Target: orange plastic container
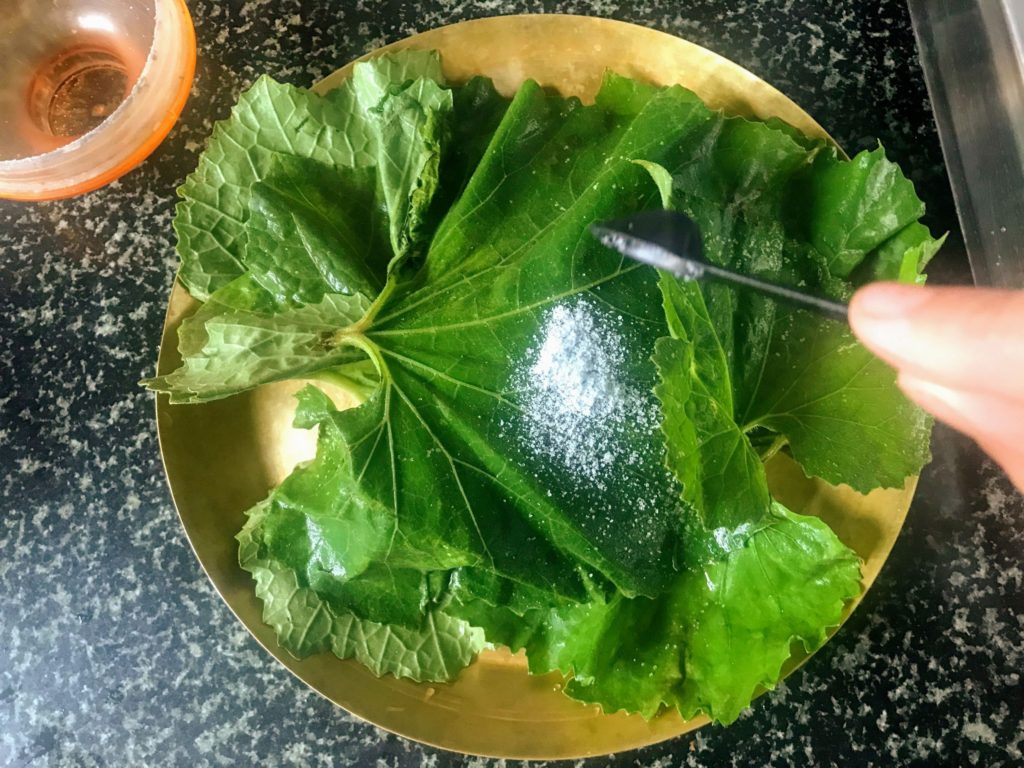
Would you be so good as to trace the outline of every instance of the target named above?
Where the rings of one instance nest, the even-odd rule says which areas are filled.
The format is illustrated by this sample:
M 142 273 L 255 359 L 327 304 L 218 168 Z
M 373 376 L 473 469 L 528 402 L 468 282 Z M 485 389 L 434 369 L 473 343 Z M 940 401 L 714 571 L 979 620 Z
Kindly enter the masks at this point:
M 0 85 L 0 197 L 23 200 L 42 200 L 68 197 L 91 191 L 116 179 L 143 161 L 164 139 L 181 112 L 193 81 L 196 53 L 194 29 L 184 0 L 50 0 L 4 0 L 0 13 L 0 60 L 5 63 L 5 82 Z

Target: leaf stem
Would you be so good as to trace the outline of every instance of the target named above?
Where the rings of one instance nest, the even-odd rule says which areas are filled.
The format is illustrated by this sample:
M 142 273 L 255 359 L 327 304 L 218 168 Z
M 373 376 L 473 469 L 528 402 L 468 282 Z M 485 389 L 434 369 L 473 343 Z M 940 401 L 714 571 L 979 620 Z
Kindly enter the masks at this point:
M 367 375 L 368 371 L 364 369 L 364 364 L 377 374 L 375 362 L 370 358 L 356 363 L 324 369 L 316 372 L 310 378 L 330 384 L 343 390 L 353 398 L 356 406 L 366 402 L 379 385 L 379 380 Z
M 788 438 L 783 435 L 779 435 L 760 455 L 762 463 L 766 463 L 780 450 L 788 444 Z
M 393 277 L 389 277 L 384 287 L 370 306 L 362 318 L 349 329 L 354 333 L 362 334 L 371 326 L 374 320 L 396 287 L 396 281 Z

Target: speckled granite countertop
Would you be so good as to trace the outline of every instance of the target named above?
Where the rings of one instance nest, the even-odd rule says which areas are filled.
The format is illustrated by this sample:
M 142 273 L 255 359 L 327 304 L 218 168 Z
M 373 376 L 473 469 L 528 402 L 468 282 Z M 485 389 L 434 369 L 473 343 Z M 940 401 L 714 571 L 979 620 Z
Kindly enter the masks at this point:
M 78 200 L 36 205 L 0 204 L 0 765 L 95 766 L 160 765 L 481 766 L 492 764 L 421 747 L 357 721 L 303 687 L 256 645 L 207 583 L 179 528 L 160 467 L 151 397 L 134 384 L 153 369 L 166 296 L 176 267 L 170 226 L 175 187 L 194 164 L 214 119 L 225 115 L 240 90 L 262 72 L 305 86 L 363 51 L 431 26 L 493 13 L 535 11 L 588 13 L 627 19 L 684 36 L 728 56 L 778 86 L 819 119 L 849 151 L 869 147 L 877 136 L 911 174 L 928 204 L 933 229 L 957 229 L 905 7 L 897 0 L 711 0 L 618 2 L 331 2 L 327 0 L 192 1 L 201 55 L 195 87 L 182 121 L 152 158 L 120 182 Z M 587 766 L 1020 765 L 1024 759 L 1024 607 L 1021 555 L 1024 550 L 1024 503 L 973 447 L 941 428 L 905 530 L 878 582 L 843 631 L 800 672 L 728 730 L 717 728 L 633 753 L 585 762 Z M 953 244 L 942 258 L 939 279 L 965 280 L 963 252 Z

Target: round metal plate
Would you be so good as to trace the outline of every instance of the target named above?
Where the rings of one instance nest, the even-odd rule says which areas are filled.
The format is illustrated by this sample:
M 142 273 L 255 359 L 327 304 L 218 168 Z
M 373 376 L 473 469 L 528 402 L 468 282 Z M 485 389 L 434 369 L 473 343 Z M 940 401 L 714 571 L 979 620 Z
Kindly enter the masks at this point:
M 164 396 L 156 404 L 162 454 L 172 494 L 188 538 L 215 588 L 258 641 L 301 680 L 346 710 L 385 729 L 422 742 L 460 752 L 511 758 L 575 758 L 631 749 L 686 733 L 708 722 L 703 718 L 685 721 L 672 711 L 648 721 L 621 713 L 604 714 L 596 707 L 579 704 L 561 694 L 559 676 L 528 676 L 524 659 L 500 650 L 483 653 L 453 684 L 431 685 L 374 676 L 360 664 L 324 654 L 298 661 L 278 646 L 271 629 L 261 621 L 261 611 L 249 575 L 238 567 L 235 535 L 243 524 L 243 511 L 259 500 L 314 450 L 313 434 L 291 428 L 295 392 L 303 383 L 290 381 L 203 406 L 169 406 Z M 492 77 L 501 91 L 510 95 L 526 77 L 586 100 L 593 98 L 605 69 L 659 84 L 679 83 L 697 92 L 710 105 L 733 114 L 763 118 L 778 116 L 810 135 L 829 138 L 822 128 L 787 97 L 749 72 L 710 51 L 680 39 L 634 25 L 596 18 L 546 15 L 489 18 L 432 30 L 385 47 L 382 51 L 411 47 L 440 50 L 446 74 L 454 83 L 478 74 Z M 794 463 L 780 456 L 768 466 L 773 493 L 795 511 L 821 516 L 862 558 L 865 590 L 873 582 L 900 531 L 917 479 L 901 490 L 879 490 L 867 496 L 807 479 Z M 170 298 L 158 365 L 161 375 L 178 366 L 176 328 L 197 305 L 177 283 Z M 351 72 L 351 63 L 315 86 L 322 92 L 337 86 Z M 804 659 L 795 657 L 786 668 L 792 672 Z

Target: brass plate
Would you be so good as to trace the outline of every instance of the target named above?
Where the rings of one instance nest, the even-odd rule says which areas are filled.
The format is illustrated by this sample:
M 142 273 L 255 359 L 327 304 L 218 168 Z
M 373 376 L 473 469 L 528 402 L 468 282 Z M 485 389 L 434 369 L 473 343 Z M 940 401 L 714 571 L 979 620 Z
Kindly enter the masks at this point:
M 301 680 L 346 710 L 385 729 L 422 742 L 460 752 L 510 758 L 576 758 L 631 749 L 683 734 L 707 723 L 704 717 L 687 721 L 670 712 L 648 722 L 637 716 L 601 713 L 598 708 L 571 701 L 559 692 L 559 676 L 528 676 L 523 658 L 500 651 L 486 652 L 452 684 L 430 685 L 374 676 L 357 662 L 339 660 L 328 653 L 298 661 L 279 648 L 272 632 L 261 620 L 261 609 L 248 574 L 237 566 L 235 534 L 243 525 L 243 511 L 256 502 L 314 450 L 312 434 L 289 426 L 295 404 L 291 396 L 302 384 L 291 381 L 206 405 L 170 407 L 163 396 L 156 402 L 161 449 L 171 491 L 188 538 L 215 588 L 258 641 Z M 479 73 L 492 77 L 503 92 L 510 94 L 528 77 L 585 100 L 593 96 L 606 69 L 659 84 L 680 83 L 694 90 L 708 103 L 734 114 L 764 118 L 778 116 L 811 135 L 829 138 L 820 126 L 783 94 L 735 64 L 690 42 L 634 25 L 595 18 L 547 15 L 489 18 L 432 30 L 389 45 L 384 50 L 412 47 L 441 50 L 446 74 L 455 82 Z M 864 588 L 873 582 L 900 531 L 917 479 L 902 490 L 877 491 L 867 496 L 806 479 L 794 462 L 779 458 L 768 467 L 774 493 L 794 510 L 823 517 L 864 560 Z M 176 282 L 170 299 L 157 369 L 163 375 L 179 365 L 175 334 L 180 323 L 197 305 Z M 316 85 L 320 92 L 337 86 L 351 71 L 351 63 Z

